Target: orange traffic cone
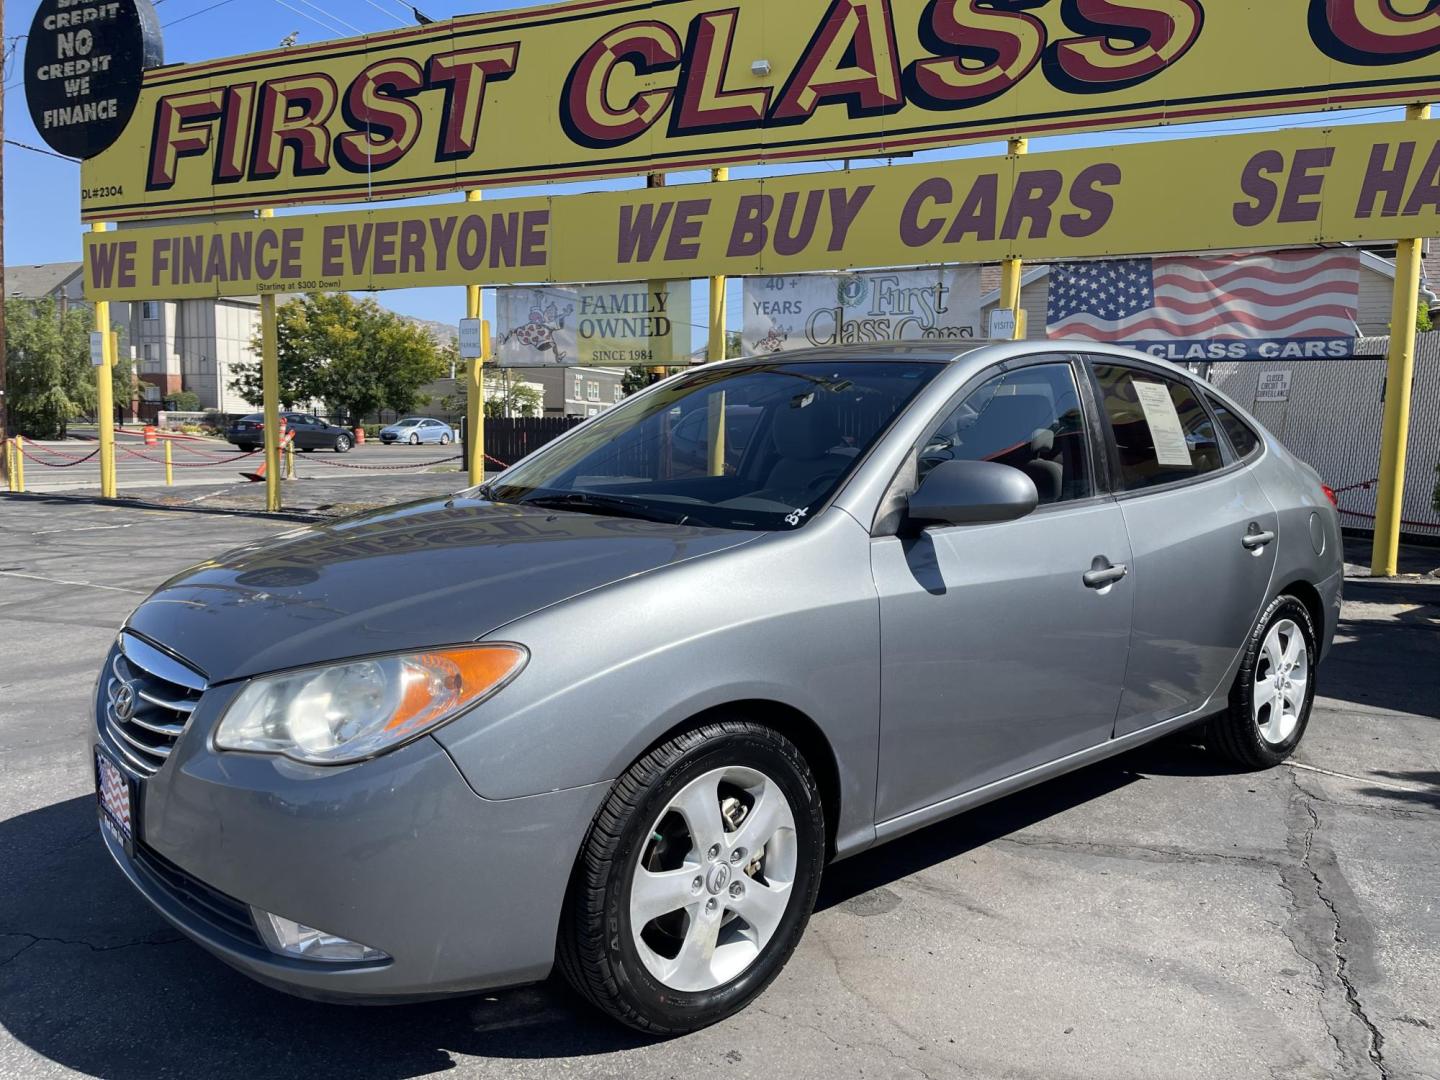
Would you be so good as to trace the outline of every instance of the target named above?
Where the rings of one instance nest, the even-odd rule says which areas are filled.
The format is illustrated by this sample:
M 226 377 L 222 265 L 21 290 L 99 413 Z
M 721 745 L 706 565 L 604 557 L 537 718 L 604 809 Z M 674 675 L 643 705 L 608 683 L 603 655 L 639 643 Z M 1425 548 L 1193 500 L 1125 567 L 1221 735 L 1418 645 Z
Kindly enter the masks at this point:
M 241 472 L 242 477 L 252 482 L 261 482 L 265 481 L 267 463 L 266 458 L 262 455 L 258 470 L 252 473 Z M 294 437 L 294 432 L 286 430 L 282 426 L 282 436 L 279 448 L 279 454 L 282 460 L 287 447 Z

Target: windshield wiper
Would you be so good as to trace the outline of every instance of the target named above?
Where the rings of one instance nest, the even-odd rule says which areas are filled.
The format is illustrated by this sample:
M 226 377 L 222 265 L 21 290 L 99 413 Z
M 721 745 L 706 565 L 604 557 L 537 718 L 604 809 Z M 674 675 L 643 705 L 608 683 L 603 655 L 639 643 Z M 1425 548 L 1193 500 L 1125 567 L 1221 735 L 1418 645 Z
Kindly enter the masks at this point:
M 625 517 L 681 525 L 685 524 L 689 519 L 688 515 L 660 511 L 650 507 L 641 507 L 632 500 L 620 497 L 581 492 L 571 492 L 533 496 L 520 500 L 521 505 L 595 513 L 602 515 Z

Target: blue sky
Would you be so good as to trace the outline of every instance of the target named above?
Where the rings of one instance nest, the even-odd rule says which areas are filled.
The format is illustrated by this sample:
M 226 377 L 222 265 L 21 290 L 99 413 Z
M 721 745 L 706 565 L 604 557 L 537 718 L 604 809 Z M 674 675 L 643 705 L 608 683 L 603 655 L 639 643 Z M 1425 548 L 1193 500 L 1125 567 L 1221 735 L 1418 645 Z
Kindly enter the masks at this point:
M 194 62 L 273 47 L 296 31 L 302 44 L 412 24 L 409 5 L 398 0 L 158 0 L 157 10 L 164 28 L 167 63 Z M 81 247 L 79 216 L 79 165 L 8 144 L 4 146 L 6 231 L 5 262 L 10 265 L 79 259 Z M 1032 140 L 1032 152 L 1087 145 L 1135 142 L 1272 129 L 1296 125 L 1313 126 L 1403 119 L 1403 109 L 1390 108 L 1180 126 L 1142 131 Z M 378 297 L 396 311 L 449 323 L 463 316 L 463 290 L 430 288 L 389 292 Z M 42 147 L 25 110 L 19 63 L 11 56 L 5 67 L 6 139 Z M 421 11 L 435 19 L 480 11 L 530 6 L 511 0 L 420 0 Z M 38 0 L 12 0 L 6 5 L 4 33 L 7 52 L 28 31 Z M 505 189 L 492 197 L 641 186 L 640 179 Z M 915 160 L 994 155 L 1004 153 L 1004 144 L 984 144 L 916 155 Z M 836 162 L 814 162 L 794 167 L 733 169 L 734 178 L 788 172 L 822 171 L 841 167 Z M 693 318 L 699 342 L 707 303 L 704 287 L 695 289 Z M 738 283 L 732 283 L 731 322 L 739 327 Z M 696 174 L 672 174 L 672 183 L 703 179 Z M 884 165 L 883 160 L 856 165 Z

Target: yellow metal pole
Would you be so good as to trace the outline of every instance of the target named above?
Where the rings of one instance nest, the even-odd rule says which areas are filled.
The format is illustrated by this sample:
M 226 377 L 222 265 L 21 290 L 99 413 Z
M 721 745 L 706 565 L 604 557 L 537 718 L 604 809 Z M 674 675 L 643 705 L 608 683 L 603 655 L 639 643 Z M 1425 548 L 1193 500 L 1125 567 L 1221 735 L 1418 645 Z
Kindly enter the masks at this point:
M 999 305 L 1001 309 L 1015 310 L 1016 316 L 1014 340 L 1023 340 L 1027 335 L 1025 314 L 1020 305 L 1023 268 L 1023 263 L 1020 258 L 1003 260 L 1002 267 L 1001 291 Z M 1009 155 L 1017 157 L 1028 154 L 1028 139 L 1022 138 L 1009 139 Z
M 264 445 L 265 480 L 267 488 L 266 507 L 268 512 L 277 512 L 283 508 L 281 488 L 280 426 L 278 355 L 278 330 L 275 298 L 273 293 L 263 293 L 260 298 L 262 342 L 262 414 Z M 261 209 L 261 218 L 269 218 L 275 216 L 272 209 Z
M 14 440 L 15 453 L 14 484 L 14 490 L 20 493 L 25 493 L 24 454 L 24 438 L 17 435 Z
M 467 466 L 471 487 L 483 484 L 485 477 L 484 426 L 485 419 L 484 408 L 485 401 L 484 365 L 486 356 L 467 363 Z M 466 310 L 468 319 L 479 319 L 483 318 L 482 288 L 478 283 L 466 286 Z M 482 191 L 471 190 L 466 193 L 467 202 L 478 202 L 482 200 Z M 482 333 L 482 353 L 484 343 Z
M 710 363 L 727 359 L 728 329 L 727 276 L 715 275 L 710 279 L 709 332 L 707 359 Z M 709 426 L 708 469 L 710 476 L 723 476 L 725 471 L 726 439 L 726 394 L 722 391 L 711 395 L 708 420 Z M 712 170 L 712 182 L 724 182 L 729 180 L 729 168 L 721 167 Z
M 293 480 L 295 477 L 295 443 L 293 437 L 287 440 L 285 447 L 286 455 L 286 478 Z
M 166 486 L 173 486 L 172 439 L 164 438 L 165 481 Z
M 1403 507 L 1415 355 L 1421 270 L 1422 238 L 1399 241 L 1397 249 L 1380 466 L 1375 529 L 1372 556 L 1372 576 L 1391 577 L 1398 572 L 1399 540 Z M 1424 120 L 1430 117 L 1430 105 L 1407 106 L 1407 120 Z
M 6 479 L 8 490 L 13 493 L 17 491 L 15 469 L 15 458 L 14 443 L 12 439 L 4 439 L 6 474 Z
M 115 498 L 117 494 L 114 419 L 113 370 L 115 361 L 114 346 L 111 331 L 109 302 L 99 300 L 95 305 L 95 329 L 103 335 L 102 364 L 96 369 L 97 407 L 101 492 L 102 498 Z M 97 233 L 109 230 L 109 223 L 96 223 L 93 228 Z

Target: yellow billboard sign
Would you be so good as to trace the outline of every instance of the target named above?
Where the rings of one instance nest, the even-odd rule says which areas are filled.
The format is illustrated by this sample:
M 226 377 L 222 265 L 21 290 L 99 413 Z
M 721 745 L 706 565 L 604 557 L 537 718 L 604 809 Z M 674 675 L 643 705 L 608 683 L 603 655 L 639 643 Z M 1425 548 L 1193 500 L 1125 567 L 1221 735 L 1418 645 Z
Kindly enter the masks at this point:
M 1424 0 L 1036 0 L 1010 4 L 955 0 L 573 0 L 510 12 L 482 14 L 366 37 L 148 71 L 134 117 L 117 143 L 82 166 L 82 217 L 118 221 L 296 205 L 392 199 L 465 188 L 851 156 L 892 155 L 965 142 L 1427 100 L 1440 96 L 1440 9 Z
M 857 269 L 878 266 L 1071 258 L 1396 239 L 1440 233 L 1440 122 L 1409 122 L 1249 135 L 651 189 L 204 223 L 92 233 L 86 239 L 86 287 L 91 300 L 171 299 L 317 290 L 374 290 L 438 285 L 621 281 Z

